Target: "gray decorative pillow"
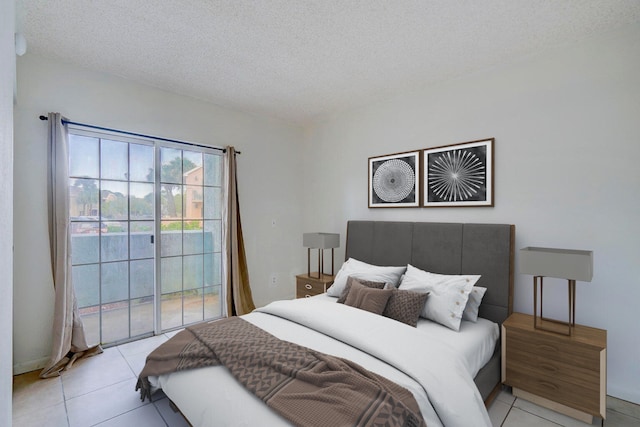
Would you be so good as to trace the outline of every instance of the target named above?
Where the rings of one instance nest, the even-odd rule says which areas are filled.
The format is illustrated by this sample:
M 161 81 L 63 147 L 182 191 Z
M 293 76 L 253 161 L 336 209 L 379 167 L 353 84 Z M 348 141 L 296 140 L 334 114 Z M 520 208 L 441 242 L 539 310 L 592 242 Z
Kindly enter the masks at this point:
M 386 307 L 382 314 L 386 317 L 393 319 L 411 326 L 416 327 L 420 314 L 424 308 L 429 292 L 419 292 L 404 290 L 394 289 L 392 294 L 389 299 Z
M 337 301 L 339 303 L 343 303 L 345 302 L 353 282 L 356 281 L 361 284 L 370 288 L 381 289 L 385 287 L 385 282 L 377 282 L 369 281 L 361 279 L 357 279 L 351 276 L 349 276 L 346 283 L 344 290 L 341 295 Z
M 347 305 L 374 313 L 380 315 L 383 313 L 389 299 L 394 291 L 393 289 L 379 289 L 366 287 L 357 281 L 353 281 L 345 303 Z

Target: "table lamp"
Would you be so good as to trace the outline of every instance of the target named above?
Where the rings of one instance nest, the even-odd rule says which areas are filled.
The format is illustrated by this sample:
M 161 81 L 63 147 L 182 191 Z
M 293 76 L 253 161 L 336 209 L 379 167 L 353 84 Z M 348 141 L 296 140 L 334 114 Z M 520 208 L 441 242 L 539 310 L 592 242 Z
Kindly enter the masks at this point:
M 303 246 L 308 248 L 308 276 L 311 277 L 310 261 L 311 253 L 311 249 L 318 249 L 318 279 L 324 275 L 324 249 L 331 249 L 331 264 L 332 266 L 331 275 L 334 275 L 334 248 L 339 247 L 340 234 L 317 232 L 315 233 L 303 233 Z
M 520 250 L 520 273 L 533 275 L 534 283 L 534 328 L 568 335 L 572 335 L 572 329 L 575 325 L 575 307 L 576 281 L 591 282 L 593 273 L 593 251 L 532 247 L 526 247 Z M 543 277 L 567 279 L 568 283 L 568 295 L 569 321 L 565 322 L 543 317 Z M 547 327 L 543 325 L 542 320 L 568 326 L 568 330 Z M 537 303 L 538 299 L 538 279 L 540 283 L 540 304 L 539 317 Z

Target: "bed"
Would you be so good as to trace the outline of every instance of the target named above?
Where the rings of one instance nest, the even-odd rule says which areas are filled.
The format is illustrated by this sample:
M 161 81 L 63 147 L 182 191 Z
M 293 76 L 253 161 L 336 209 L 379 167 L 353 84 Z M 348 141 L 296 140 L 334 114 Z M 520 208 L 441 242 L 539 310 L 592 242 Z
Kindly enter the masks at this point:
M 514 242 L 515 229 L 514 225 L 373 221 L 348 221 L 345 263 L 336 276 L 335 291 L 351 260 L 374 266 L 408 266 L 417 271 L 444 276 L 480 275 L 474 286 L 487 288 L 479 306 L 477 321 L 461 320 L 457 331 L 421 317 L 414 328 L 382 316 L 337 303 L 337 297 L 325 294 L 310 298 L 286 301 L 276 301 L 241 318 L 280 339 L 351 361 L 409 391 L 414 399 L 427 426 L 491 425 L 485 407 L 495 396 L 500 386 L 500 361 L 499 326 L 512 312 Z M 193 426 L 288 426 L 293 425 L 246 389 L 221 365 L 148 377 L 153 390 L 161 388 Z M 406 284 L 411 273 L 407 267 L 401 278 Z

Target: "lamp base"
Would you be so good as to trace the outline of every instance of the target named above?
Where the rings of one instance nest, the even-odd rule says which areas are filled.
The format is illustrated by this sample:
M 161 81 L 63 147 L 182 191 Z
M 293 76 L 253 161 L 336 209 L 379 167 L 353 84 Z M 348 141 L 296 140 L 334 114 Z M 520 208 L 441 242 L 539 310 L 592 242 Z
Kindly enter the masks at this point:
M 576 280 L 568 280 L 568 309 L 569 321 L 563 321 L 544 317 L 543 312 L 543 276 L 534 276 L 534 313 L 533 317 L 534 321 L 534 329 L 538 329 L 567 336 L 572 336 L 573 327 L 575 327 L 575 302 L 576 288 L 575 290 Z M 538 315 L 538 278 L 540 281 L 540 309 Z
M 318 249 L 318 276 L 316 277 L 311 275 L 311 248 L 308 248 L 308 277 L 319 279 L 325 275 L 324 268 L 324 250 L 319 248 Z M 331 276 L 335 275 L 334 274 L 334 248 L 331 248 Z

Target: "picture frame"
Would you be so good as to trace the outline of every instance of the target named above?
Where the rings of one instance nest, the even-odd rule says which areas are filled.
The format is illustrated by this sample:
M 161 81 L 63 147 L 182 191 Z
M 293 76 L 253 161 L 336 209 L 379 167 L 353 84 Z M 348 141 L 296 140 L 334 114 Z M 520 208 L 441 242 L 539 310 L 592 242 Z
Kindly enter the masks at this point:
M 438 147 L 423 150 L 424 172 L 423 193 L 423 207 L 494 207 L 494 152 L 495 138 L 484 139 Z
M 422 194 L 421 187 L 422 183 L 421 156 L 421 150 L 413 151 L 368 158 L 368 208 L 411 207 L 420 207 Z

